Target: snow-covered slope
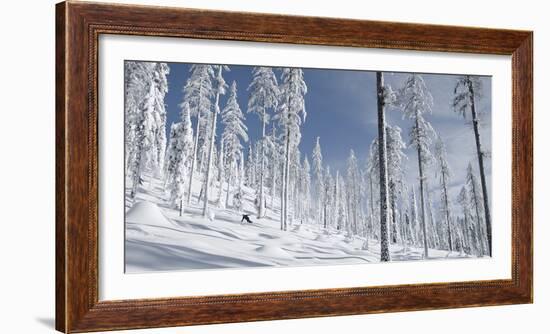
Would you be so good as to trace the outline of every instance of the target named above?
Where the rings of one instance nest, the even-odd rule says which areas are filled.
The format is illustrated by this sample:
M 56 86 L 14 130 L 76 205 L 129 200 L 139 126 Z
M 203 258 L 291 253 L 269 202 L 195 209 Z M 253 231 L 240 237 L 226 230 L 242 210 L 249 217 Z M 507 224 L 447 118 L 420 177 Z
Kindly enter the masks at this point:
M 211 220 L 202 217 L 199 204 L 186 209 L 180 218 L 179 211 L 168 206 L 161 191 L 161 181 L 152 178 L 152 184 L 146 181 L 138 193 L 135 204 L 127 200 L 126 225 L 126 272 L 133 272 L 229 268 L 269 266 L 291 266 L 357 264 L 379 261 L 379 244 L 374 240 L 369 241 L 369 250 L 363 250 L 365 239 L 360 237 L 350 238 L 337 231 L 326 231 L 317 224 L 304 223 L 292 225 L 288 231 L 281 231 L 277 209 L 272 215 L 262 219 L 256 219 L 254 213 L 252 189 L 245 188 L 244 211 L 251 214 L 252 224 L 240 222 L 241 216 L 228 209 L 213 209 L 215 217 Z M 405 249 L 397 245 L 391 245 L 392 261 L 422 259 L 422 250 L 413 248 Z M 460 257 L 458 253 L 450 253 L 446 251 L 430 250 L 430 255 L 435 258 Z M 198 193 L 200 189 L 195 189 L 194 196 Z

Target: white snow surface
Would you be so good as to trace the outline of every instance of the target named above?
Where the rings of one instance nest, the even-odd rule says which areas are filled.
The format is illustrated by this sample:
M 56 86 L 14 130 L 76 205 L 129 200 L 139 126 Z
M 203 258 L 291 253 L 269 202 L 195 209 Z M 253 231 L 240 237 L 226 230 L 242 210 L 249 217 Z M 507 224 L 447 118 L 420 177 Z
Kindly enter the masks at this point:
M 180 218 L 178 209 L 170 207 L 162 190 L 162 181 L 155 179 L 148 179 L 140 188 L 133 204 L 129 198 L 127 189 L 125 226 L 125 267 L 127 273 L 159 271 L 260 267 L 271 266 L 298 266 L 379 263 L 380 247 L 376 240 L 369 240 L 369 250 L 364 249 L 365 239 L 361 237 L 348 237 L 344 232 L 324 229 L 320 225 L 313 222 L 293 222 L 287 231 L 280 231 L 278 200 L 275 200 L 275 212 L 267 210 L 268 216 L 257 220 L 253 203 L 254 193 L 252 189 L 245 187 L 244 210 L 254 223 L 240 223 L 241 215 L 231 210 L 230 204 L 228 209 L 217 208 L 214 202 L 218 198 L 213 198 L 210 214 L 214 219 L 202 218 L 201 204 L 196 203 L 200 187 L 198 180 L 194 184 L 192 205 L 186 208 L 184 213 Z M 422 249 L 391 244 L 391 261 L 422 260 Z M 454 252 L 430 249 L 428 259 L 435 259 L 465 257 L 465 255 Z M 271 202 L 268 196 L 267 203 Z

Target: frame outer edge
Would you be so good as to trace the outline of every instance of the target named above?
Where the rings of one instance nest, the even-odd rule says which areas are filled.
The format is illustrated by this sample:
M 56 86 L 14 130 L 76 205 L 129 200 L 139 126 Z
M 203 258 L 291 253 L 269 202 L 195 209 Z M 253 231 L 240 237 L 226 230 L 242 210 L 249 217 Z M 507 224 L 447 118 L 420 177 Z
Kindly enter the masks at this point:
M 533 72 L 534 68 L 533 57 L 533 32 L 529 32 L 522 44 L 513 55 L 518 57 L 518 70 L 522 74 L 518 79 L 519 86 L 517 93 L 521 109 L 517 111 L 517 115 L 518 121 L 516 125 L 520 132 L 521 143 L 517 143 L 518 149 L 521 154 L 517 156 L 518 172 L 516 176 L 519 183 L 519 188 L 518 188 L 520 200 L 517 208 L 520 212 L 520 217 L 525 221 L 520 225 L 524 228 L 517 232 L 522 235 L 520 239 L 524 242 L 519 245 L 519 249 L 522 253 L 521 258 L 522 258 L 520 284 L 523 284 L 522 294 L 526 303 L 533 303 L 533 272 L 534 268 L 533 249 Z
M 209 298 L 199 299 L 195 305 L 177 306 L 177 298 L 172 301 L 166 300 L 149 310 L 157 310 L 156 315 L 165 314 L 156 319 L 146 316 L 148 311 L 144 301 L 138 301 L 134 304 L 129 301 L 121 303 L 126 311 L 109 308 L 107 303 L 98 301 L 89 289 L 97 289 L 96 282 L 90 282 L 90 271 L 94 248 L 82 247 L 78 243 L 98 236 L 89 230 L 92 217 L 88 215 L 90 211 L 90 183 L 83 181 L 92 167 L 90 147 L 94 142 L 89 140 L 90 122 L 95 121 L 87 115 L 91 109 L 89 95 L 94 93 L 84 69 L 88 69 L 89 57 L 90 29 L 96 21 L 103 25 L 117 20 L 116 10 L 112 19 L 107 9 L 133 8 L 102 4 L 68 1 L 56 4 L 56 233 L 56 329 L 65 332 L 73 332 L 174 326 L 326 316 L 464 307 L 532 302 L 533 287 L 532 210 L 532 82 L 533 73 L 532 32 L 508 31 L 513 41 L 513 46 L 501 47 L 493 41 L 491 51 L 478 53 L 513 54 L 515 59 L 513 70 L 519 75 L 514 78 L 514 93 L 513 126 L 519 137 L 525 139 L 513 160 L 513 175 L 517 183 L 517 200 L 512 207 L 518 218 L 516 236 L 523 244 L 519 243 L 516 252 L 520 259 L 517 264 L 517 280 L 513 286 L 502 286 L 501 292 L 508 295 L 509 299 L 493 298 L 489 301 L 467 302 L 451 305 L 443 299 L 431 302 L 428 294 L 433 288 L 411 292 L 412 297 L 421 297 L 426 303 L 422 306 L 411 307 L 408 303 L 401 308 L 384 309 L 369 309 L 366 304 L 359 310 L 334 312 L 327 308 L 308 302 L 306 297 L 294 297 L 297 302 L 290 313 L 288 308 L 291 298 L 257 300 L 250 303 L 254 316 L 239 317 L 229 303 L 220 302 L 215 308 L 223 314 L 217 319 L 207 312 L 201 315 L 202 319 L 193 318 L 201 308 L 208 309 Z M 380 43 L 375 41 L 360 42 L 360 47 L 386 47 L 394 49 L 411 49 L 425 50 L 430 44 L 375 44 L 371 46 L 362 44 Z M 207 30 L 192 37 L 209 39 L 211 33 L 220 39 L 255 40 L 255 35 L 233 38 L 233 32 L 223 36 L 224 29 L 223 25 L 220 32 Z M 367 295 L 354 297 L 342 295 L 333 300 L 343 305 L 351 299 L 360 303 L 366 300 Z M 472 52 L 460 45 L 444 44 L 439 52 L 458 48 L 457 52 Z M 257 37 L 272 42 L 285 42 L 285 38 L 267 33 L 266 37 Z M 327 36 L 327 42 L 315 40 L 311 43 L 332 45 L 334 36 Z M 240 300 L 235 300 L 237 307 L 249 311 L 245 305 L 247 298 Z M 191 319 L 180 319 L 182 311 L 190 312 Z M 269 312 L 268 306 L 279 306 L 280 312 Z M 177 29 L 170 33 L 179 36 L 187 33 Z M 295 35 L 289 43 L 302 44 Z M 200 23 L 208 28 L 217 22 L 205 22 Z M 196 15 L 202 11 L 190 10 L 191 15 Z M 86 90 L 88 97 L 78 95 Z M 309 20 L 326 20 L 321 18 L 307 18 Z M 150 31 L 157 30 L 148 23 Z M 494 30 L 495 35 L 504 31 Z M 503 36 L 495 36 L 498 42 Z M 132 31 L 139 36 L 141 31 Z M 264 15 L 270 19 L 276 16 Z M 469 29 L 458 28 L 465 32 Z
M 512 216 L 514 229 L 513 233 L 515 237 L 513 241 L 516 245 L 513 249 L 513 261 L 517 264 L 512 269 L 515 283 L 518 303 L 533 304 L 533 167 L 533 32 L 528 32 L 512 55 L 512 102 L 513 106 L 512 113 L 513 136 L 512 151 Z
M 55 160 L 56 165 L 55 169 L 56 185 L 55 195 L 56 199 L 56 231 L 56 245 L 55 249 L 56 257 L 55 262 L 56 290 L 55 294 L 56 298 L 55 303 L 55 329 L 64 333 L 68 328 L 67 299 L 68 299 L 67 290 L 66 266 L 67 262 L 66 249 L 66 171 L 66 110 L 67 97 L 66 90 L 66 62 L 68 61 L 67 50 L 67 40 L 66 2 L 56 4 L 55 10 L 55 37 L 56 41 L 55 52 L 56 65 L 55 84 L 56 97 L 55 98 L 55 118 L 56 130 L 55 134 L 56 156 Z

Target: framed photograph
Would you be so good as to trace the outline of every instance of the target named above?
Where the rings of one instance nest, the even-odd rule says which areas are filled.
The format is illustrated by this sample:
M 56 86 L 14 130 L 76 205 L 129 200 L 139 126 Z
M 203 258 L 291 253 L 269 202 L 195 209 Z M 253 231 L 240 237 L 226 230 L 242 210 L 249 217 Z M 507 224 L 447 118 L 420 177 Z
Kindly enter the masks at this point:
M 523 31 L 275 15 L 65 1 L 56 6 L 56 329 L 65 332 L 112 330 L 497 305 L 533 302 L 532 200 L 532 113 L 533 75 L 532 31 Z

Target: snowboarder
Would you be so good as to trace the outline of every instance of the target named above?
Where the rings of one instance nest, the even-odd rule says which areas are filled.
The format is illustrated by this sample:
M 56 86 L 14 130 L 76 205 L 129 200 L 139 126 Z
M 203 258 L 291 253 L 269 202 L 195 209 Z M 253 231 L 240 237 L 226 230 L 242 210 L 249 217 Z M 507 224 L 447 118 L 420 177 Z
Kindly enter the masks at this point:
M 249 215 L 245 214 L 242 215 L 241 223 L 243 223 L 243 221 L 246 221 L 248 223 L 252 223 L 250 224 L 254 223 L 250 220 Z

